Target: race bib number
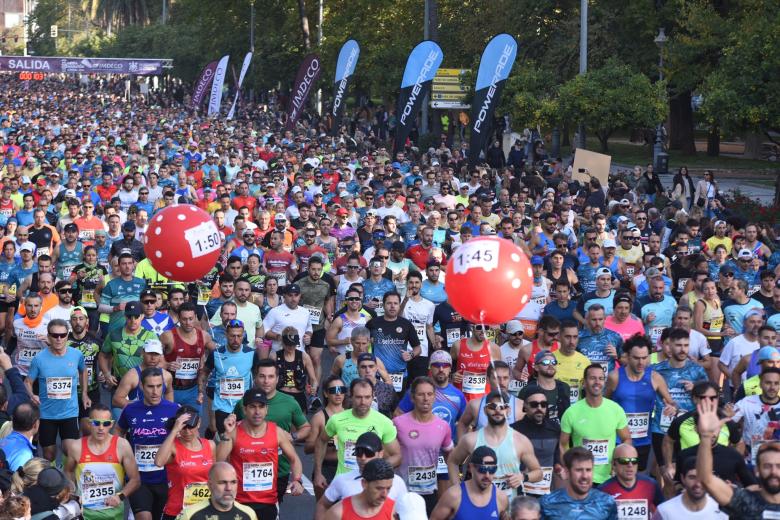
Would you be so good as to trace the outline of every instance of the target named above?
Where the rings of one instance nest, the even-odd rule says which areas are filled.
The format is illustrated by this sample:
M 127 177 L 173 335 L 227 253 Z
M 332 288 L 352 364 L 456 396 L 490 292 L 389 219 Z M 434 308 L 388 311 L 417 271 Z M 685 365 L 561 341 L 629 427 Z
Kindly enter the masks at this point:
M 355 445 L 354 441 L 346 441 L 344 449 L 344 467 L 350 470 L 358 469 L 358 467 L 355 452 Z
M 533 298 L 532 297 L 532 301 L 538 304 L 538 305 L 542 307 L 546 306 L 547 301 L 547 297 L 543 295 L 539 296 L 537 296 Z
M 436 488 L 437 480 L 436 476 L 438 472 L 435 465 L 423 467 L 413 466 L 408 467 L 408 489 L 410 491 L 422 494 L 431 494 Z
M 666 327 L 660 326 L 652 326 L 654 327 L 650 327 L 649 334 L 650 339 L 653 344 L 656 344 L 661 335 Z
M 83 289 L 81 294 L 82 296 L 81 301 L 84 306 L 92 308 L 96 305 L 95 293 L 95 289 Z
M 780 511 L 764 511 L 762 514 L 762 519 L 775 520 L 780 520 Z
M 286 272 L 276 272 L 274 273 L 268 273 L 269 276 L 274 278 L 277 280 L 278 284 L 280 287 L 288 285 L 287 284 L 287 276 Z
M 22 366 L 29 367 L 33 358 L 41 351 L 39 349 L 29 348 L 23 348 L 19 353 L 17 364 Z
M 627 413 L 628 425 L 632 439 L 644 438 L 647 437 L 649 426 L 649 413 L 645 412 L 646 413 Z
M 425 324 L 422 324 L 414 323 L 414 326 L 416 334 L 418 338 L 421 343 L 425 343 L 427 341 L 426 338 L 426 328 Z
M 207 286 L 202 285 L 198 285 L 197 290 L 198 290 L 197 303 L 198 305 L 203 306 L 207 304 L 211 297 L 211 289 Z
M 200 362 L 200 358 L 179 358 L 178 360 L 180 365 L 179 369 L 175 373 L 175 378 L 185 380 L 191 380 L 196 378 L 199 368 Z
M 443 455 L 439 455 L 437 462 L 437 474 L 448 474 L 448 468 L 445 460 Z
M 67 281 L 70 277 L 73 271 L 76 266 L 74 265 L 67 265 L 62 267 L 62 279 Z
M 135 457 L 139 471 L 144 472 L 158 471 L 162 469 L 156 466 L 154 462 L 157 453 L 159 449 L 159 445 L 135 445 Z
M 113 480 L 108 482 L 104 482 L 82 483 L 81 498 L 83 507 L 90 509 L 105 509 L 109 507 L 105 504 L 105 500 L 115 494 L 115 488 Z
M 663 433 L 665 433 L 671 425 L 676 416 L 677 415 L 670 415 L 662 414 L 660 418 L 659 425 Z
M 220 397 L 226 400 L 234 400 L 242 398 L 245 392 L 244 387 L 244 378 L 224 378 L 220 380 Z
M 537 482 L 528 482 L 524 483 L 524 489 L 527 494 L 538 495 L 545 495 L 550 493 L 553 471 L 553 467 L 542 467 L 543 476 L 541 480 Z
M 524 381 L 512 379 L 509 384 L 508 388 L 509 392 L 516 393 L 523 389 L 527 385 L 527 381 Z
M 573 404 L 577 402 L 579 398 L 579 384 L 574 384 L 570 383 L 570 404 Z
M 209 499 L 211 495 L 207 483 L 203 482 L 196 482 L 194 483 L 190 483 L 185 486 L 183 499 L 185 507 L 187 506 L 201 502 Z
M 626 264 L 626 269 L 625 271 L 627 276 L 629 277 L 633 277 L 635 272 L 635 266 L 631 264 L 627 265 Z
M 322 317 L 322 309 L 312 306 L 306 305 L 302 305 L 309 313 L 310 318 L 312 325 L 319 325 Z
M 470 241 L 457 248 L 453 257 L 455 274 L 461 274 L 465 273 L 470 269 L 480 268 L 488 272 L 498 268 L 499 250 L 500 243 L 489 241 Z
M 497 490 L 498 491 L 503 492 L 506 496 L 511 498 L 514 494 L 515 490 L 509 485 L 508 480 L 509 475 L 503 475 L 500 477 L 495 477 L 493 482 Z
M 48 377 L 46 380 L 46 389 L 48 398 L 53 399 L 65 400 L 71 398 L 72 394 L 73 379 L 70 377 Z
M 221 237 L 214 221 L 208 220 L 194 227 L 185 230 L 184 236 L 190 247 L 190 252 L 193 258 L 196 258 L 207 255 L 221 247 Z
M 710 330 L 714 332 L 719 332 L 722 330 L 724 323 L 724 318 L 722 315 L 714 318 L 710 323 L 710 325 L 709 330 Z
M 403 388 L 404 373 L 390 373 L 391 382 L 394 390 L 397 393 L 401 392 Z
M 248 492 L 255 491 L 266 491 L 272 489 L 275 480 L 273 462 L 253 463 L 244 462 L 243 465 L 243 490 Z
M 619 520 L 647 520 L 649 517 L 649 509 L 646 499 L 632 499 L 630 500 L 616 500 Z
M 678 287 L 677 285 L 678 292 L 682 293 L 684 290 L 686 286 L 689 279 L 687 278 L 680 278 L 678 281 Z
M 582 443 L 584 448 L 588 449 L 594 456 L 594 465 L 603 464 L 609 464 L 609 440 L 599 440 L 583 439 Z
M 461 333 L 460 329 L 446 329 L 446 335 L 447 345 L 451 345 L 455 343 L 461 339 Z
M 40 247 L 36 249 L 36 259 L 43 255 L 50 255 L 50 252 L 48 247 Z
M 462 392 L 472 394 L 480 394 L 485 393 L 487 378 L 487 374 L 480 374 L 465 372 L 463 376 Z

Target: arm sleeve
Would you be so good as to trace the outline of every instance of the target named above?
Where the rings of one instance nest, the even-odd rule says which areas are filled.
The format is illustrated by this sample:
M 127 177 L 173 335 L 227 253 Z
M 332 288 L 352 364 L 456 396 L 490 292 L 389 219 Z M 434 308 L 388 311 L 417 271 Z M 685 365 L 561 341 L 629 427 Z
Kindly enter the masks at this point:
M 412 347 L 416 347 L 421 345 L 419 338 L 414 327 L 411 323 L 407 321 L 406 327 L 407 331 L 407 336 L 409 343 Z

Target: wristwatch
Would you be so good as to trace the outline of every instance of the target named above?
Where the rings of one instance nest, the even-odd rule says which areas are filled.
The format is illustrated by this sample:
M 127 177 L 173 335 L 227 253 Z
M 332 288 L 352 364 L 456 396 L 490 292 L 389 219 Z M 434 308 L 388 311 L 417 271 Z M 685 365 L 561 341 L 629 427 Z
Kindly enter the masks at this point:
M 123 492 L 119 492 L 116 496 L 121 500 L 119 501 L 124 501 L 126 498 L 125 494 Z

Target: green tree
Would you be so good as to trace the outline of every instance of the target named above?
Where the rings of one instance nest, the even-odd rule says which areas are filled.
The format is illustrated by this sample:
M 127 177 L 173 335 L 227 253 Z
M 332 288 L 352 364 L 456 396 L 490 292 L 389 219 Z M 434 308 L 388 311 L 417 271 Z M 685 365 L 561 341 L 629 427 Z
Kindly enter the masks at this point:
M 629 67 L 614 60 L 608 60 L 604 66 L 573 78 L 560 87 L 558 103 L 562 117 L 576 124 L 583 122 L 597 135 L 603 152 L 608 152 L 608 139 L 616 130 L 633 126 L 653 126 L 662 120 L 666 111 L 666 97 L 663 84 L 652 84 L 647 76 L 636 72 Z

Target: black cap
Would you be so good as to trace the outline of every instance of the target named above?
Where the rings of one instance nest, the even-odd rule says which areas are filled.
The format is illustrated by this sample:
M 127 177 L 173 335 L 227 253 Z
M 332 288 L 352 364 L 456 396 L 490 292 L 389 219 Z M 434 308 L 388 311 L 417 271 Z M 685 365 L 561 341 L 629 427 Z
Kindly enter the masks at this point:
M 66 486 L 68 482 L 64 474 L 58 469 L 53 467 L 49 467 L 42 470 L 38 475 L 37 484 L 51 497 L 58 495 Z
M 376 458 L 369 461 L 365 466 L 361 474 L 361 477 L 368 482 L 383 480 L 390 480 L 394 478 L 394 473 L 392 465 L 389 462 L 382 458 Z
M 134 231 L 136 230 L 136 226 L 135 222 L 131 221 L 126 221 L 126 222 L 122 224 L 122 230 L 125 231 Z
M 131 316 L 141 316 L 143 313 L 141 302 L 137 301 L 127 302 L 124 310 L 124 314 L 126 317 Z
M 78 228 L 76 224 L 71 222 L 67 224 L 63 227 L 63 231 L 66 232 L 74 231 L 78 232 Z
M 358 364 L 364 361 L 376 361 L 376 357 L 372 353 L 364 352 L 359 354 L 357 358 L 357 362 Z
M 362 448 L 370 450 L 376 453 L 383 449 L 383 445 L 378 435 L 374 432 L 365 432 L 358 437 L 355 443 L 355 448 Z
M 265 392 L 258 388 L 253 388 L 246 391 L 242 399 L 243 406 L 248 406 L 249 404 L 256 403 L 267 405 L 269 401 Z
M 490 457 L 493 459 L 493 464 L 497 464 L 497 456 L 494 450 L 488 446 L 485 445 L 475 448 L 470 457 L 469 462 L 473 464 L 478 465 L 483 464 L 485 458 Z
M 394 241 L 391 246 L 391 250 L 395 251 L 404 252 L 406 250 L 404 242 L 400 241 Z
M 299 285 L 294 283 L 288 285 L 285 289 L 285 293 L 288 294 L 294 293 L 299 294 L 301 293 L 301 289 Z
M 157 294 L 154 290 L 150 289 L 144 289 L 140 294 L 139 300 L 143 300 L 146 297 L 151 297 L 156 298 Z

